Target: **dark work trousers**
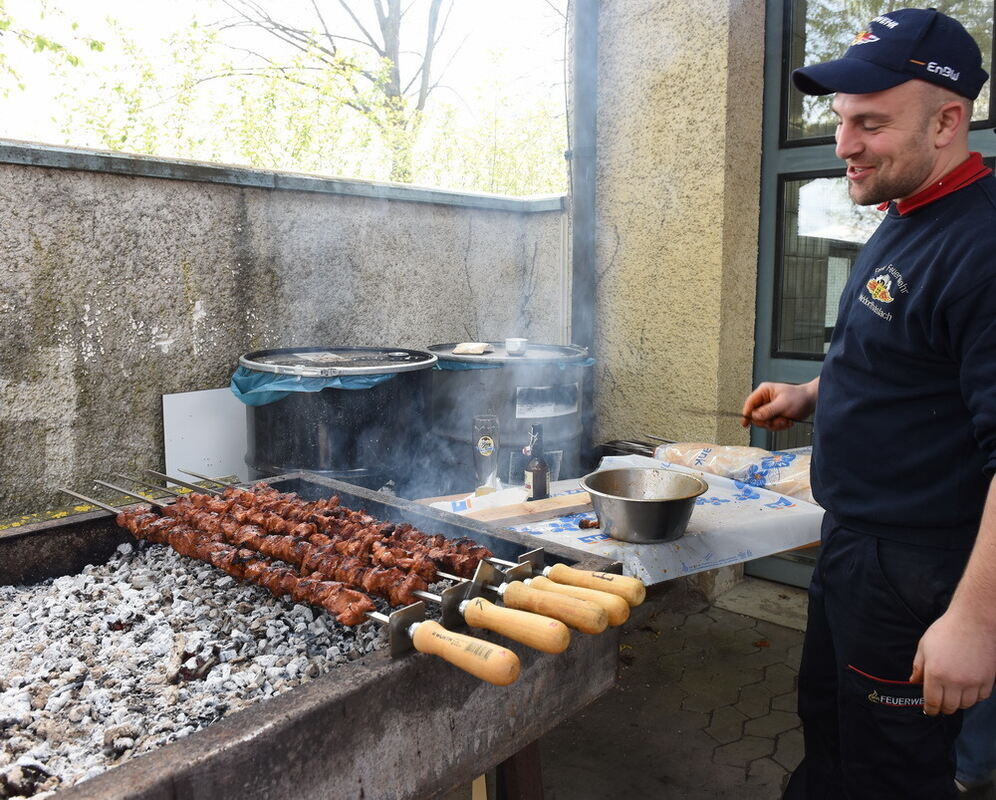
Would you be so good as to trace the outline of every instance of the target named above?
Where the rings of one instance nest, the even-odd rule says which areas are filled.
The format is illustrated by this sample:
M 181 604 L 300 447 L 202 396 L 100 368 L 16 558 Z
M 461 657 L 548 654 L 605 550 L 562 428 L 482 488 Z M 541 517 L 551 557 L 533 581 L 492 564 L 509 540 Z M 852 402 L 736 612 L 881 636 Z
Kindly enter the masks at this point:
M 961 725 L 961 715 L 927 717 L 922 710 L 922 686 L 908 683 L 917 646 L 925 630 L 947 607 L 969 556 L 969 552 L 904 544 L 848 530 L 827 514 L 823 522 L 821 550 L 809 589 L 809 613 L 799 677 L 799 715 L 803 723 L 805 757 L 791 777 L 784 800 L 943 800 L 956 797 L 954 745 Z

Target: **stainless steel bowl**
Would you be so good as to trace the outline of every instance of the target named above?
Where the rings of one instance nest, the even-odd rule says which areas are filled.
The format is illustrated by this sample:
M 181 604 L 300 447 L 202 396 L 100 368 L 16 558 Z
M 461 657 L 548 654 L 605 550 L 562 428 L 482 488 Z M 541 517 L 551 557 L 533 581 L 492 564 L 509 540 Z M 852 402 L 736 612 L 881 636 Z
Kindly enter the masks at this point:
M 603 532 L 615 539 L 635 543 L 657 543 L 673 541 L 684 534 L 697 497 L 708 489 L 708 484 L 701 478 L 673 470 L 658 468 L 618 468 L 591 473 L 580 480 L 581 485 L 590 495 Z

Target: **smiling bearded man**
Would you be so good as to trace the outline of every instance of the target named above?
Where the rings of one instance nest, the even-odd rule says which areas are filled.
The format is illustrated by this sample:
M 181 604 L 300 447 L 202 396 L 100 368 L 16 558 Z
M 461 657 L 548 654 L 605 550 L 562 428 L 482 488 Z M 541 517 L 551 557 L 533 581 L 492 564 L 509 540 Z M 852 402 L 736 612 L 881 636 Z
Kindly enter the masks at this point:
M 780 431 L 815 411 L 812 469 L 813 494 L 825 511 L 820 552 L 810 585 L 808 622 L 799 678 L 799 713 L 804 725 L 805 757 L 790 779 L 786 799 L 942 800 L 956 796 L 954 752 L 963 710 L 990 696 L 996 676 L 996 336 L 996 179 L 967 144 L 973 102 L 987 79 L 977 44 L 958 22 L 934 10 L 902 9 L 875 17 L 840 59 L 795 70 L 794 83 L 805 94 L 835 94 L 836 153 L 845 163 L 850 196 L 857 205 L 880 204 L 884 219 L 857 257 L 843 292 L 831 342 L 819 377 L 805 385 L 762 383 L 743 403 L 744 422 Z

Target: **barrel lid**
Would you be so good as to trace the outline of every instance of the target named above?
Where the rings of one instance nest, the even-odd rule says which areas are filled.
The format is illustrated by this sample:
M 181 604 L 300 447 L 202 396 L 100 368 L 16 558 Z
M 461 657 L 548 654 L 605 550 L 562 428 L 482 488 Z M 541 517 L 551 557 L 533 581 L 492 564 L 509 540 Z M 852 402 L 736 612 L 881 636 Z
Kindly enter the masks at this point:
M 435 355 L 427 352 L 400 348 L 345 347 L 303 347 L 260 350 L 243 355 L 239 360 L 241 366 L 256 371 L 308 377 L 331 377 L 346 375 L 382 374 L 422 370 L 432 367 L 438 360 Z
M 487 342 L 493 348 L 493 352 L 481 354 L 456 354 L 452 352 L 458 343 L 435 344 L 428 347 L 428 351 L 444 361 L 454 361 L 472 363 L 520 364 L 534 364 L 551 363 L 566 364 L 585 360 L 588 355 L 587 349 L 577 345 L 552 345 L 529 342 L 526 351 L 523 355 L 509 355 L 503 342 Z

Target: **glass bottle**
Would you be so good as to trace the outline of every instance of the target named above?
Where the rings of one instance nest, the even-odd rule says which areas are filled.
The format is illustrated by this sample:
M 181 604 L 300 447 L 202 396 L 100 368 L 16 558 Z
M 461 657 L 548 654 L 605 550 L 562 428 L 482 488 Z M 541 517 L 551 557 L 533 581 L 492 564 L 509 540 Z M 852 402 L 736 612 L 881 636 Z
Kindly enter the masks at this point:
M 529 456 L 524 472 L 524 481 L 527 501 L 543 499 L 549 497 L 550 483 L 550 470 L 549 465 L 544 456 L 542 426 L 538 424 L 533 424 L 530 429 L 530 441 L 524 452 Z
M 474 461 L 477 492 L 479 496 L 499 489 L 497 476 L 498 468 L 499 442 L 499 421 L 496 415 L 487 414 L 474 417 L 473 424 Z

